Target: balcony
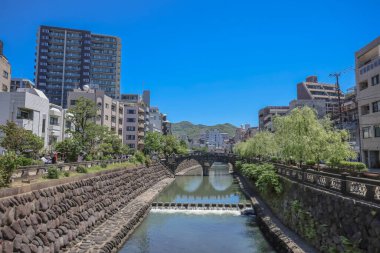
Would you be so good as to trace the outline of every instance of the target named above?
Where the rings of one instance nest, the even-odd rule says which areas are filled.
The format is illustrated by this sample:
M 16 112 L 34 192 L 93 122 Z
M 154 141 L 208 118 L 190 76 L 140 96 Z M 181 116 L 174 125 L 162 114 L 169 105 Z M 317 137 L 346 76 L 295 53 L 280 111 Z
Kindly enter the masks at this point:
M 145 127 L 143 123 L 139 123 L 138 126 L 139 129 L 144 129 Z

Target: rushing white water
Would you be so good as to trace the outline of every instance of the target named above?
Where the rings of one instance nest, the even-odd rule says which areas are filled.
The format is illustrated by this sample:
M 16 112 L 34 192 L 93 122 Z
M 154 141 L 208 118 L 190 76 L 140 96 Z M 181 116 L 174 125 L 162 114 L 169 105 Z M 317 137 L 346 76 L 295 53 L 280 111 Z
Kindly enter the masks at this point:
M 178 213 L 190 215 L 210 215 L 208 214 L 217 215 L 227 215 L 240 216 L 241 214 L 241 212 L 237 210 L 201 210 L 193 209 L 195 210 L 181 209 L 151 209 L 150 213 L 156 213 L 173 214 Z

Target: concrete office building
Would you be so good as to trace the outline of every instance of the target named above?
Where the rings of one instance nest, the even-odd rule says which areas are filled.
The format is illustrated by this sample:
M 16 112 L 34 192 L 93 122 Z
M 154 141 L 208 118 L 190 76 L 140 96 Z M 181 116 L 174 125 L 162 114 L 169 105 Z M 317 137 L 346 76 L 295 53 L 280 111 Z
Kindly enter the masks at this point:
M 35 84 L 31 81 L 29 79 L 21 78 L 12 78 L 11 80 L 10 91 L 13 92 L 17 91 L 18 88 L 34 88 L 35 86 Z
M 7 58 L 4 56 L 3 51 L 3 43 L 0 39 L 0 92 L 8 92 L 10 91 L 11 81 L 11 66 Z
M 262 131 L 266 130 L 269 131 L 273 132 L 274 131 L 273 124 L 274 117 L 278 116 L 282 116 L 286 114 L 289 110 L 289 106 L 268 106 L 264 108 L 262 108 L 259 112 L 259 130 Z
M 120 89 L 121 42 L 119 38 L 112 36 L 93 34 L 89 31 L 45 26 L 41 26 L 38 31 L 37 38 L 36 56 L 35 65 L 35 82 L 38 88 L 44 92 L 52 103 L 59 105 L 66 109 L 67 96 L 69 92 L 87 85 L 103 90 L 106 94 L 112 98 L 119 98 Z
M 124 120 L 123 122 L 124 114 L 124 104 L 106 95 L 104 91 L 98 90 L 89 89 L 88 85 L 81 89 L 76 89 L 68 93 L 68 106 L 69 108 L 75 105 L 77 100 L 81 97 L 89 99 L 95 102 L 97 106 L 97 115 L 95 121 L 95 123 L 102 126 L 106 126 L 110 131 L 117 135 L 122 139 L 123 137 L 123 128 Z
M 47 126 L 49 118 L 49 101 L 42 91 L 32 88 L 21 88 L 14 92 L 4 92 L 0 93 L 0 109 L 0 125 L 6 124 L 7 121 L 13 121 L 19 126 L 30 131 L 43 139 L 45 148 L 48 148 L 48 135 Z
M 363 162 L 370 168 L 380 168 L 380 36 L 355 53 L 355 61 L 357 101 L 359 110 L 359 118 L 361 149 L 361 157 Z

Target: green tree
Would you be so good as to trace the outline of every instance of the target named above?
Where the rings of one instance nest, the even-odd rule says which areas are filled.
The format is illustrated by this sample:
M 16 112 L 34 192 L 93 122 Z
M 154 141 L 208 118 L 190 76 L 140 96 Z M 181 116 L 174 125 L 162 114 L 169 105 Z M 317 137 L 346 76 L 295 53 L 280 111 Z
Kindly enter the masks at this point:
M 0 156 L 0 187 L 5 187 L 9 185 L 12 174 L 17 168 L 19 164 L 18 158 L 16 154 L 12 151 L 8 151 L 5 155 Z
M 95 102 L 89 99 L 82 97 L 80 97 L 76 102 L 75 106 L 71 107 L 68 111 L 69 112 L 68 117 L 74 126 L 74 130 L 69 129 L 68 132 L 72 134 L 73 138 L 77 140 L 86 151 L 91 148 L 91 143 L 98 132 L 98 129 L 95 124 L 95 119 L 97 111 Z
M 158 154 L 162 153 L 163 147 L 163 135 L 157 132 L 149 132 L 147 133 L 146 133 L 144 141 L 144 153 L 147 154 L 157 153 Z
M 28 157 L 35 157 L 43 147 L 44 145 L 43 139 L 34 134 L 30 131 L 18 126 L 15 122 L 7 121 L 6 125 L 0 125 L 0 131 L 4 134 L 0 141 L 0 145 L 9 151 L 16 152 L 18 154 L 22 154 Z
M 79 155 L 82 149 L 81 145 L 79 142 L 72 138 L 68 138 L 60 142 L 55 145 L 55 150 L 60 153 L 65 157 L 65 161 L 70 162 L 76 162 Z

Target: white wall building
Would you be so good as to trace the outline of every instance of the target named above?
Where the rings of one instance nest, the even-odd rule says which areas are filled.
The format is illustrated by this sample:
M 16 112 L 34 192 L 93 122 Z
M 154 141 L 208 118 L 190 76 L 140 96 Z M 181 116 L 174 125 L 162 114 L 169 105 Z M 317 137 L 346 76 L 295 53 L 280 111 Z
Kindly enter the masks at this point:
M 227 133 L 222 133 L 217 129 L 213 129 L 211 130 L 207 130 L 200 135 L 200 142 L 205 144 L 210 151 L 213 150 L 223 150 L 227 147 L 227 143 L 229 138 Z
M 49 116 L 49 100 L 42 91 L 32 88 L 21 88 L 14 92 L 4 92 L 0 93 L 0 124 L 3 125 L 8 121 L 12 121 L 21 127 L 32 132 L 38 136 L 43 138 L 44 142 L 44 147 L 48 148 L 48 132 L 47 128 Z

